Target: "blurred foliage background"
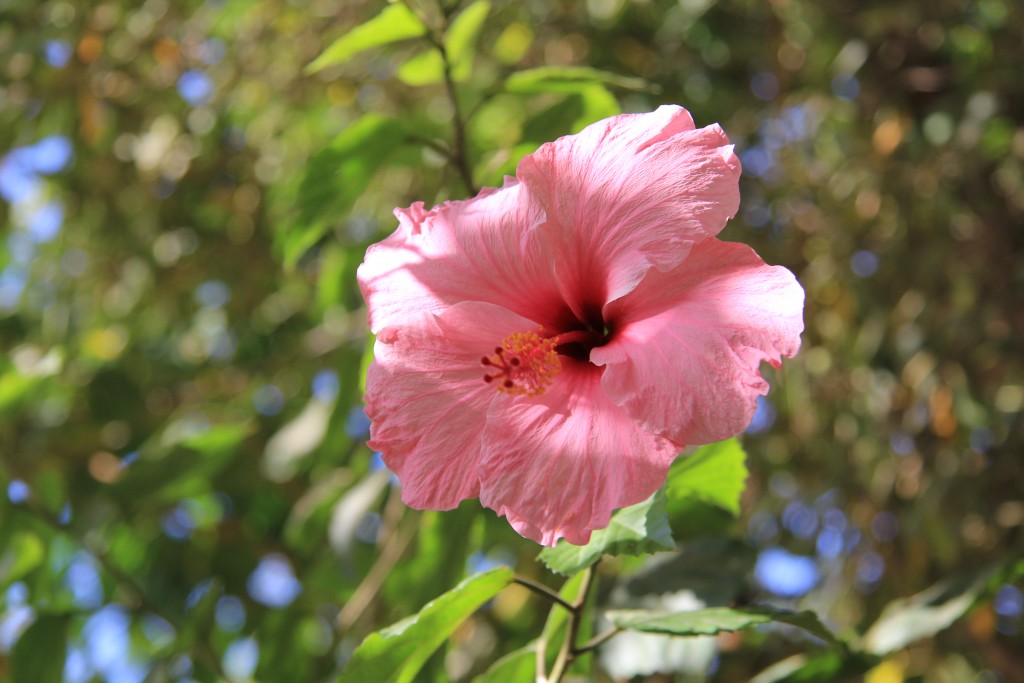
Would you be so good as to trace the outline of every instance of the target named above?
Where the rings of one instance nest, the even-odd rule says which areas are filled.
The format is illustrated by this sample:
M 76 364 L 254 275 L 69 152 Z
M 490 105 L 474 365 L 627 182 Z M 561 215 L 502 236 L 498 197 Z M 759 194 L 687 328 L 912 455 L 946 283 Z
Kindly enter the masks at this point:
M 385 7 L 372 0 L 0 0 L 0 572 L 0 681 L 331 681 L 364 635 L 415 611 L 470 572 L 499 562 L 556 588 L 561 580 L 533 561 L 537 550 L 472 501 L 444 515 L 406 510 L 388 473 L 364 443 L 368 427 L 360 402 L 367 332 L 354 272 L 367 245 L 393 231 L 392 207 L 468 196 L 464 173 L 450 163 L 454 108 L 426 39 L 412 37 L 314 71 L 306 68 L 335 41 Z M 606 604 L 719 604 L 757 600 L 815 610 L 838 632 L 856 641 L 889 603 L 948 577 L 1020 556 L 1024 519 L 1024 148 L 1024 8 L 1014 0 L 717 0 L 457 1 L 412 3 L 438 26 L 455 16 L 448 43 L 474 185 L 494 185 L 537 145 L 619 111 L 648 111 L 667 101 L 688 107 L 699 125 L 721 122 L 744 161 L 741 211 L 722 237 L 752 244 L 767 261 L 792 268 L 808 292 L 804 349 L 779 372 L 744 439 L 751 476 L 738 520 L 709 508 L 672 511 L 684 562 L 667 568 L 619 559 L 600 564 L 598 600 Z M 1022 585 L 1009 580 L 972 595 L 965 620 L 870 665 L 871 683 L 1024 680 Z M 776 661 L 817 647 L 792 630 L 772 628 L 711 639 L 610 640 L 593 680 L 747 680 Z M 461 628 L 421 679 L 467 681 L 539 633 L 548 605 L 523 589 L 509 588 Z

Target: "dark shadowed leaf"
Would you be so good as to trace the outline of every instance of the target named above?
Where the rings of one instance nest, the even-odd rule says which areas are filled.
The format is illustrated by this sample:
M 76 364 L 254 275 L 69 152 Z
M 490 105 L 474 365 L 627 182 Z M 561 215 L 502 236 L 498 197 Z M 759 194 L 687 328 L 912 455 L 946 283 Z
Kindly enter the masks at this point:
M 538 557 L 551 571 L 565 575 L 572 575 L 597 561 L 603 554 L 622 555 L 638 555 L 675 549 L 668 523 L 663 492 L 659 491 L 646 501 L 617 511 L 612 517 L 608 528 L 594 532 L 589 543 L 584 546 L 575 546 L 562 540 L 556 547 L 544 549 Z
M 734 539 L 713 537 L 700 539 L 681 545 L 680 552 L 651 559 L 640 572 L 630 577 L 624 584 L 626 591 L 633 596 L 661 594 L 690 589 L 703 603 L 710 605 L 723 605 L 731 602 L 745 589 L 748 577 L 756 562 L 756 550 L 745 542 Z
M 292 268 L 304 253 L 326 234 L 330 227 L 344 218 L 355 201 L 369 184 L 374 174 L 405 141 L 405 128 L 395 119 L 375 114 L 367 114 L 350 125 L 327 146 L 312 157 L 299 186 L 297 204 L 299 210 L 294 224 L 286 227 L 279 236 L 286 264 Z
M 62 682 L 67 649 L 68 617 L 61 615 L 43 615 L 28 627 L 14 646 L 10 660 L 10 683 L 58 683 Z
M 364 683 L 371 681 L 382 683 L 409 683 L 416 680 L 416 674 L 435 651 L 467 617 L 511 583 L 513 576 L 512 569 L 500 567 L 465 579 L 451 590 L 424 606 L 417 614 L 368 636 L 359 646 L 339 679 L 339 683 Z

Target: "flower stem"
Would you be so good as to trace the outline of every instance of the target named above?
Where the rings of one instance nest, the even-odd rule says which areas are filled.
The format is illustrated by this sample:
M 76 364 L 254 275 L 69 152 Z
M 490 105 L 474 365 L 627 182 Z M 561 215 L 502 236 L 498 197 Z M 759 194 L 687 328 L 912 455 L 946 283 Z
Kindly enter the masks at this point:
M 438 51 L 442 59 L 444 81 L 447 95 L 452 107 L 453 129 L 453 139 L 451 148 L 446 154 L 460 176 L 469 196 L 474 196 L 480 192 L 473 179 L 472 169 L 468 157 L 468 148 L 466 140 L 466 121 L 463 117 L 457 95 L 457 90 L 452 73 L 452 67 L 445 40 L 451 16 L 457 3 L 450 5 L 442 0 L 438 0 L 437 6 L 440 11 L 443 25 L 438 31 L 410 0 L 400 0 L 428 29 L 425 37 Z
M 577 657 L 587 651 L 576 646 L 577 641 L 588 594 L 593 583 L 594 573 L 594 565 L 584 570 L 584 574 L 577 597 L 572 604 L 568 619 L 565 638 L 562 643 L 550 674 L 547 678 L 538 677 L 538 681 L 545 681 L 549 683 L 559 683 Z M 537 673 L 542 674 L 542 670 Z
M 452 107 L 453 129 L 452 160 L 463 181 L 470 196 L 475 196 L 479 191 L 474 182 L 471 168 L 469 163 L 466 139 L 466 125 L 461 112 L 455 84 L 451 72 L 451 64 L 447 50 L 443 40 L 437 42 L 437 48 L 440 52 L 443 64 L 443 71 L 446 89 Z

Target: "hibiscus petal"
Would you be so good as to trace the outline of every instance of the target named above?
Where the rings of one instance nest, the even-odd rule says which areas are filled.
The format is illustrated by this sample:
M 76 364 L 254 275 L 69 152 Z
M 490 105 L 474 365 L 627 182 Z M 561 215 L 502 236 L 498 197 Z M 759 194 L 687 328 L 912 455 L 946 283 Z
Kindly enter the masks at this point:
M 590 365 L 563 358 L 563 370 L 543 396 L 515 399 L 503 397 L 492 404 L 484 438 L 480 501 L 506 518 L 517 532 L 544 545 L 554 545 L 561 536 L 573 544 L 586 544 L 593 530 L 607 527 L 613 510 L 646 500 L 661 484 L 677 451 L 668 441 L 646 433 L 619 407 L 606 398 L 600 386 L 600 371 Z
M 494 386 L 483 382 L 485 370 L 480 361 L 508 334 L 536 329 L 536 324 L 495 305 L 465 301 L 439 314 L 419 314 L 407 319 L 405 325 L 381 328 L 375 346 L 375 360 L 367 374 L 366 406 L 371 422 L 370 447 L 380 451 L 386 464 L 401 480 L 403 501 L 418 509 L 453 509 L 461 500 L 478 496 L 482 437 L 489 405 L 499 394 Z
M 579 133 L 546 144 L 520 162 L 517 173 L 547 214 L 549 238 L 561 251 L 557 262 L 563 280 L 571 283 L 574 290 L 565 293 L 567 300 L 578 303 L 577 317 L 586 318 L 586 307 L 600 306 L 631 291 L 650 267 L 666 271 L 681 262 L 693 244 L 717 234 L 738 209 L 740 164 L 724 132 L 716 124 L 696 131 L 690 114 L 679 106 L 664 106 L 652 113 L 623 115 L 597 122 Z M 594 290 L 597 282 L 605 291 Z
M 448 202 L 428 211 L 421 202 L 395 211 L 400 223 L 399 228 L 385 240 L 370 247 L 357 273 L 360 286 L 368 307 L 371 330 L 375 332 L 389 325 L 401 324 L 411 316 L 423 312 L 438 312 L 455 303 L 468 300 L 489 302 L 508 308 L 541 324 L 554 325 L 562 308 L 552 261 L 554 256 L 537 237 L 533 228 L 543 222 L 543 212 L 521 183 L 510 177 L 503 188 L 485 190 L 472 200 Z
M 694 246 L 684 263 L 668 273 L 652 271 L 631 294 L 605 307 L 606 319 L 613 321 L 613 341 L 591 351 L 591 362 L 606 366 L 602 384 L 609 397 L 648 429 L 681 445 L 717 442 L 745 429 L 756 410 L 756 396 L 766 394 L 769 386 L 760 373 L 760 362 L 767 361 L 778 368 L 781 357 L 790 357 L 799 350 L 804 293 L 791 272 L 781 267 L 767 266 L 748 246 L 711 239 Z

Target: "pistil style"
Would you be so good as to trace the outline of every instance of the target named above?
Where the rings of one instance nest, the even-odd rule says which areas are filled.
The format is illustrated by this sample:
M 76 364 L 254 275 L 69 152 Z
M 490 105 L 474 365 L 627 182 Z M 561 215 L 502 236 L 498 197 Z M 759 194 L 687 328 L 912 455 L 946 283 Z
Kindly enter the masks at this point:
M 561 363 L 555 350 L 557 343 L 556 339 L 546 339 L 533 332 L 511 334 L 504 339 L 501 346 L 495 346 L 493 355 L 482 357 L 481 364 L 493 370 L 484 375 L 483 380 L 488 383 L 496 383 L 498 391 L 512 395 L 523 395 L 534 396 L 543 394 L 561 368 Z

